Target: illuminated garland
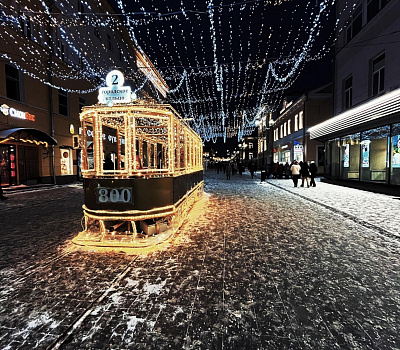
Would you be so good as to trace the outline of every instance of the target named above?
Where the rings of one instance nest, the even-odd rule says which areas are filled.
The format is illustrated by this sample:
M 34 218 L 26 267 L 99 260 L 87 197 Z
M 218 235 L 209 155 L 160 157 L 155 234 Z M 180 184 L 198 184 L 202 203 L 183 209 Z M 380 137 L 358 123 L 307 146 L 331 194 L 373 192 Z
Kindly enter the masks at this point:
M 32 0 L 25 3 L 17 0 L 15 6 L 0 5 L 0 39 L 4 44 L 0 50 L 0 57 L 13 64 L 25 74 L 47 85 L 70 92 L 89 93 L 98 89 L 110 68 L 117 67 L 124 70 L 125 78 L 136 83 L 132 90 L 136 92 L 142 90 L 150 81 L 133 67 L 135 58 L 131 48 L 133 43 L 142 53 L 146 53 L 171 88 L 168 92 L 168 98 L 176 107 L 179 113 L 193 119 L 192 124 L 205 140 L 214 140 L 218 137 L 240 136 L 248 134 L 253 129 L 261 111 L 267 112 L 274 111 L 280 103 L 284 93 L 297 79 L 306 64 L 322 58 L 331 48 L 348 23 L 344 21 L 339 28 L 339 21 L 322 39 L 319 47 L 314 46 L 333 14 L 335 2 L 331 0 L 308 1 L 302 2 L 253 0 L 218 4 L 211 0 L 202 3 L 183 0 L 175 2 L 164 0 L 144 4 L 142 0 L 131 0 L 127 9 L 123 0 L 117 0 L 117 10 L 121 13 L 110 13 L 101 0 L 95 0 L 90 4 L 83 0 L 80 11 L 68 0 L 56 0 L 54 5 L 58 10 L 53 12 L 44 0 Z M 117 33 L 126 30 L 131 42 L 115 42 L 114 50 L 111 54 L 104 40 L 105 32 L 120 38 Z M 340 18 L 349 18 L 356 5 L 348 0 L 339 14 Z M 79 89 L 68 89 L 69 82 L 75 80 L 88 83 L 91 87 Z M 23 32 L 27 22 L 32 27 L 31 40 L 25 39 Z M 59 58 L 54 58 L 50 67 L 48 61 L 50 51 L 54 51 Z M 6 47 L 18 44 L 18 52 L 8 52 Z M 95 30 L 101 31 L 103 43 L 92 34 Z M 61 44 L 65 46 L 67 59 L 62 60 Z M 280 10 L 278 18 L 269 18 L 270 13 L 277 13 L 276 8 Z M 51 83 L 48 78 L 49 74 L 56 79 Z

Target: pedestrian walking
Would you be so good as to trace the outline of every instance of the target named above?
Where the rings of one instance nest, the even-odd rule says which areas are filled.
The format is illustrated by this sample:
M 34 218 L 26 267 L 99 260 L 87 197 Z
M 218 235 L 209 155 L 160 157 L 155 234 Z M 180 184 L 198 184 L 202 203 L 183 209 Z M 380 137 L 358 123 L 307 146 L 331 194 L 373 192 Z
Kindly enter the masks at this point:
M 293 164 L 290 169 L 290 170 L 292 173 L 292 178 L 294 185 L 294 187 L 297 187 L 299 178 L 300 178 L 300 170 L 301 170 L 300 166 L 297 161 L 298 160 L 294 160 Z
M 302 181 L 301 187 L 304 187 L 304 182 L 306 179 L 307 187 L 311 186 L 310 185 L 310 181 L 309 178 L 310 174 L 309 167 L 307 163 L 308 162 L 300 162 L 300 166 L 301 168 L 300 172 Z
M 232 167 L 230 161 L 226 166 L 225 171 L 227 181 L 228 180 L 230 180 L 232 172 Z
M 290 178 L 290 166 L 288 162 L 286 160 L 285 166 L 284 164 L 284 168 L 285 178 L 288 179 Z
M 279 162 L 275 163 L 274 162 L 273 169 L 273 177 L 274 179 L 278 178 L 279 166 Z
M 249 170 L 251 175 L 252 180 L 254 178 L 254 174 L 256 169 L 256 165 L 253 163 L 252 162 L 249 166 Z
M 309 169 L 310 169 L 310 186 L 315 187 L 316 187 L 315 178 L 318 171 L 318 168 L 315 162 L 313 161 L 311 161 Z

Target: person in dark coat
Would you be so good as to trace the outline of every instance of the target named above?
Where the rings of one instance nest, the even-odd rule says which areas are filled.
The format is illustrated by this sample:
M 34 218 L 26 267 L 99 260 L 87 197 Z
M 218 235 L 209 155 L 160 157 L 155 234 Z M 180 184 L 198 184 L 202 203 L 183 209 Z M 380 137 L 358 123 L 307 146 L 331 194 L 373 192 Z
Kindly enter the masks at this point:
M 231 179 L 232 171 L 232 166 L 230 162 L 226 165 L 225 172 L 227 180 L 230 180 Z
M 114 162 L 112 160 L 111 155 L 110 153 L 106 155 L 104 162 L 103 169 L 106 170 L 114 170 Z
M 315 178 L 318 171 L 318 168 L 315 162 L 313 161 L 311 161 L 309 169 L 310 171 L 310 186 L 315 187 L 316 187 Z
M 307 163 L 305 162 L 300 162 L 300 166 L 301 168 L 300 173 L 302 181 L 301 187 L 304 187 L 304 182 L 306 179 L 307 185 L 308 188 L 310 186 L 309 177 L 310 176 L 309 167 Z

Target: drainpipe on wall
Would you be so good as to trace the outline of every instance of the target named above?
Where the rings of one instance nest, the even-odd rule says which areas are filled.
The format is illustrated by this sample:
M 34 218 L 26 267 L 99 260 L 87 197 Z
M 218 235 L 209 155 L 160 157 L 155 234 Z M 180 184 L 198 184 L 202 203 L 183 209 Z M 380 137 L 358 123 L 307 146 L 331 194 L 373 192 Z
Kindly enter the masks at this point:
M 306 162 L 307 149 L 308 147 L 306 146 L 308 146 L 306 142 L 306 124 L 307 126 L 306 119 L 306 103 L 308 99 L 308 92 L 306 92 L 305 95 L 306 97 L 303 103 L 303 142 L 304 146 L 303 153 L 303 162 Z
M 49 46 L 48 69 L 49 73 L 48 74 L 48 84 L 49 82 L 48 88 L 49 106 L 50 128 L 50 134 L 54 139 L 54 122 L 53 99 L 52 76 L 52 67 L 53 59 L 52 54 L 53 46 L 52 27 L 50 22 L 50 18 L 49 16 L 48 25 L 48 31 L 49 35 L 48 42 Z M 51 171 L 53 179 L 53 184 L 56 185 L 55 166 L 55 155 L 54 146 L 52 146 L 51 161 Z M 49 11 L 51 15 L 54 4 L 54 0 L 49 0 Z

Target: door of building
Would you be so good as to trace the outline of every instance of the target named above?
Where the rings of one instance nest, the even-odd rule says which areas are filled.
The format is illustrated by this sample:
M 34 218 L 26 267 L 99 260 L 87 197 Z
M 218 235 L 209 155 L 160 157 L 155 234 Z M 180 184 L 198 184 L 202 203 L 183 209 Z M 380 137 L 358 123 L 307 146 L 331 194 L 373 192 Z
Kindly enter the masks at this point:
M 0 145 L 0 182 L 2 186 L 5 186 L 10 184 L 9 154 L 9 147 L 6 145 Z
M 18 146 L 18 169 L 19 179 L 18 183 L 20 184 L 37 183 L 39 176 L 39 157 L 38 148 L 33 146 Z

